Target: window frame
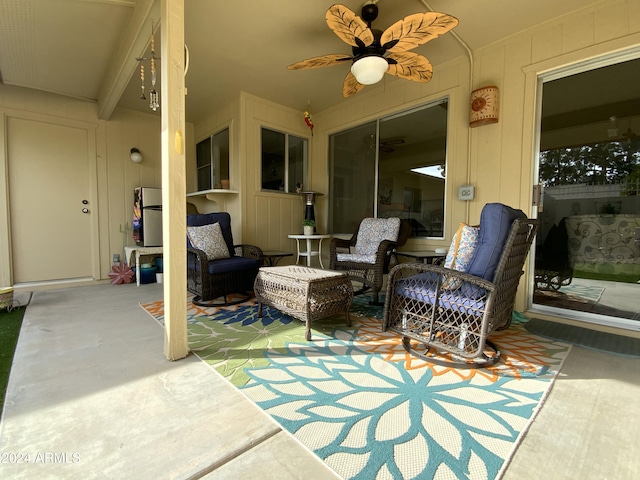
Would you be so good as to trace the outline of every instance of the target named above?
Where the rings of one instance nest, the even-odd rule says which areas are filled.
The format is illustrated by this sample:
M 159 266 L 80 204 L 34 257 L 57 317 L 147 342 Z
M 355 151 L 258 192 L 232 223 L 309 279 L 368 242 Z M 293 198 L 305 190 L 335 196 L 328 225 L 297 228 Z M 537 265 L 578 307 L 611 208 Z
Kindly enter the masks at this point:
M 310 151 L 309 144 L 309 138 L 265 125 L 260 125 L 260 176 L 260 192 L 291 194 L 295 194 L 299 193 L 297 186 L 290 186 L 291 166 L 291 143 L 290 139 L 294 138 L 301 141 L 302 145 L 303 164 L 302 169 L 302 182 L 300 182 L 300 191 L 302 191 L 308 183 L 309 177 L 309 155 Z M 264 163 L 265 159 L 264 140 L 263 134 L 265 130 L 273 133 L 282 135 L 284 137 L 283 154 L 283 179 L 282 177 L 283 189 L 264 188 L 264 170 L 265 172 Z
M 372 125 L 375 132 L 375 157 L 373 161 L 373 176 L 370 180 L 373 184 L 374 193 L 370 211 L 373 217 L 380 218 L 380 196 L 382 188 L 381 181 L 381 147 L 380 142 L 385 133 L 381 127 L 384 122 L 409 115 L 424 110 L 445 106 L 446 115 L 443 122 L 437 124 L 438 128 L 442 128 L 444 132 L 442 159 L 442 163 L 428 163 L 424 166 L 444 165 L 444 169 L 441 202 L 441 213 L 438 222 L 437 235 L 427 234 L 412 234 L 412 238 L 420 240 L 441 240 L 445 238 L 447 213 L 449 203 L 447 199 L 448 192 L 451 187 L 447 182 L 453 181 L 446 173 L 452 169 L 448 165 L 451 148 L 449 144 L 451 120 L 451 107 L 453 100 L 450 94 L 444 94 L 439 97 L 426 102 L 405 107 L 401 110 L 372 118 L 366 118 L 360 123 L 330 133 L 327 144 L 329 167 L 329 227 L 333 234 L 345 235 L 354 233 L 350 231 L 342 231 L 346 225 L 336 228 L 336 210 L 339 210 L 339 205 L 334 204 L 338 186 L 336 182 L 343 179 L 335 177 L 336 161 L 334 149 L 336 136 Z M 406 190 L 413 192 L 417 189 L 410 184 L 400 185 L 398 192 Z M 422 214 L 421 209 L 417 209 L 412 212 Z M 424 211 L 425 215 L 429 214 L 433 211 Z M 344 218 L 337 223 L 345 223 Z M 424 137 L 438 139 L 437 135 L 433 137 Z M 428 198 L 422 200 L 429 202 Z M 432 151 L 437 153 L 437 149 Z
M 230 167 L 232 153 L 231 130 L 231 125 L 226 125 L 221 128 L 215 130 L 211 133 L 204 137 L 198 142 L 196 142 L 196 192 L 208 191 L 214 189 L 220 189 L 223 178 L 219 178 L 222 172 L 215 172 L 214 153 L 214 148 L 216 144 L 213 139 L 226 130 L 227 134 L 228 154 L 226 159 L 220 159 L 220 164 L 226 161 L 227 179 L 230 179 L 231 172 Z M 200 166 L 198 156 L 199 150 L 199 146 L 206 141 L 210 141 L 209 158 L 209 163 Z M 205 168 L 209 168 L 209 188 L 202 188 L 200 182 L 200 172 L 205 170 Z

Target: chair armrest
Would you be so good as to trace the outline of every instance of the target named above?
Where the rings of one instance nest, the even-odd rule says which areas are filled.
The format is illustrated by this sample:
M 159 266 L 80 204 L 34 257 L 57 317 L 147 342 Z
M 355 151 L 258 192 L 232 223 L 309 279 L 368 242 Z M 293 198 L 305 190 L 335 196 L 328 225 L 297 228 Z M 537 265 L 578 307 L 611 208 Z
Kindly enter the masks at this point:
M 329 269 L 335 269 L 337 264 L 337 254 L 340 249 L 346 250 L 346 252 L 349 252 L 351 247 L 355 245 L 355 235 L 350 239 L 345 239 L 333 237 L 330 242 L 329 254 L 330 264 Z
M 187 247 L 187 263 L 186 267 L 187 273 L 187 280 L 188 284 L 198 285 L 199 291 L 207 291 L 211 288 L 212 278 L 209 274 L 208 269 L 208 259 L 206 253 L 202 250 L 191 247 Z
M 385 256 L 397 248 L 397 241 L 383 240 L 379 245 L 376 254 L 378 256 Z
M 343 248 L 347 248 L 347 249 L 353 246 L 355 246 L 355 241 L 353 238 L 349 239 L 345 239 L 333 237 L 330 242 L 330 249 Z
M 398 245 L 396 241 L 384 240 L 379 244 L 378 249 L 376 253 L 376 264 L 383 268 L 384 273 L 387 273 L 392 257 L 394 257 L 394 265 L 398 263 L 395 257 L 395 251 Z
M 196 265 L 208 265 L 208 259 L 206 253 L 202 250 L 192 247 L 187 247 L 187 269 L 189 269 L 191 265 L 195 266 Z
M 239 244 L 234 246 L 235 255 L 247 258 L 255 259 L 260 261 L 260 264 L 262 264 L 264 255 L 260 247 L 254 245 L 244 244 Z

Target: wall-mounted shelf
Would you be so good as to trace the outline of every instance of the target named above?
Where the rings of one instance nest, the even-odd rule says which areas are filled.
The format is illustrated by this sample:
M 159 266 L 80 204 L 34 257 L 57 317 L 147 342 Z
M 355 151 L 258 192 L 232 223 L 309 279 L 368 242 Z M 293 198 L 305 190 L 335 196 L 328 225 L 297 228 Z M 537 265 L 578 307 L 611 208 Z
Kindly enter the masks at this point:
M 237 198 L 233 196 L 239 194 L 238 190 L 222 189 L 212 189 L 189 193 L 186 196 L 187 203 L 195 206 L 198 213 L 207 213 L 217 211 L 227 211 Z
M 190 193 L 186 195 L 187 197 L 204 198 L 214 201 L 220 195 L 236 194 L 240 193 L 236 190 L 222 189 L 212 189 L 210 190 L 202 191 Z

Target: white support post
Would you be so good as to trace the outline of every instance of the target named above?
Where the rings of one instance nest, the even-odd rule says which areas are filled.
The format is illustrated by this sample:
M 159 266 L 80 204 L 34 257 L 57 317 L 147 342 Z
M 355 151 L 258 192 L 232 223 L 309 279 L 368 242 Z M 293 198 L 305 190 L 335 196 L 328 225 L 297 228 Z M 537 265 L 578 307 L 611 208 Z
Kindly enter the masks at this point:
M 165 333 L 164 354 L 170 360 L 177 360 L 186 357 L 189 352 L 187 337 L 186 242 L 186 202 L 185 133 L 184 28 L 184 0 L 161 0 L 161 77 L 162 155 L 163 217 Z

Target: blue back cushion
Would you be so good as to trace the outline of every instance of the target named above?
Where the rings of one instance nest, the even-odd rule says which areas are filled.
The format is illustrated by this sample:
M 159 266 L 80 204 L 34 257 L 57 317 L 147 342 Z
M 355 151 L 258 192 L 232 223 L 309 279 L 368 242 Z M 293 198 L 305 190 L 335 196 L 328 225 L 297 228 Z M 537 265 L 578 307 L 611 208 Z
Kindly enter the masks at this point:
M 229 249 L 230 254 L 234 256 L 234 245 L 231 228 L 230 216 L 228 212 L 215 212 L 217 213 L 195 214 L 187 215 L 186 226 L 201 226 L 218 222 L 222 230 L 222 234 Z M 189 241 L 187 236 L 187 241 L 188 247 L 192 247 Z
M 518 218 L 526 218 L 524 212 L 499 203 L 491 203 L 485 205 L 481 213 L 479 235 L 475 251 L 468 268 L 468 273 L 492 281 L 513 221 Z

